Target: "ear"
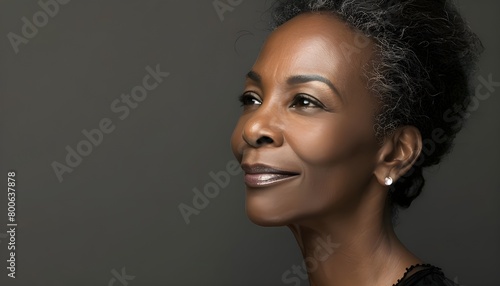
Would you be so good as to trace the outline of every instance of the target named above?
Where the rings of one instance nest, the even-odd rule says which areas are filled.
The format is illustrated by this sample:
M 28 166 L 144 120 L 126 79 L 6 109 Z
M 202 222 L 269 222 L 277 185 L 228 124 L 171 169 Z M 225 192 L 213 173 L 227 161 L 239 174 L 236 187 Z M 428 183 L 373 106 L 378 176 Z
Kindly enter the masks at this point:
M 422 140 L 420 132 L 416 127 L 408 125 L 397 128 L 392 134 L 391 134 L 386 137 L 377 155 L 377 161 L 374 174 L 381 185 L 385 186 L 385 178 L 389 176 L 394 182 L 405 174 L 415 162 L 420 154 L 422 149 Z

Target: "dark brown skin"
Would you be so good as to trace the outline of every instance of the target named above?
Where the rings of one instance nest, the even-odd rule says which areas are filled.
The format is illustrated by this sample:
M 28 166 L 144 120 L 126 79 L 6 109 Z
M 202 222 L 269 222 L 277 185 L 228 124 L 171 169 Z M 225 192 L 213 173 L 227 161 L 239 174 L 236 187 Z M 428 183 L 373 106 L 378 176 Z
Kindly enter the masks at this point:
M 374 132 L 374 118 L 379 105 L 374 95 L 370 93 L 361 69 L 373 58 L 373 42 L 366 42 L 360 52 L 346 54 L 345 47 L 358 47 L 362 37 L 332 14 L 302 13 L 271 32 L 251 71 L 260 76 L 260 80 L 251 75 L 246 79 L 245 90 L 247 103 L 231 137 L 232 152 L 241 164 L 267 164 L 277 169 L 295 172 L 299 175 L 262 187 L 246 186 L 246 211 L 251 221 L 262 226 L 288 226 L 292 231 L 305 258 L 315 257 L 318 266 L 308 273 L 311 286 L 334 286 L 390 286 L 403 276 L 406 267 L 423 261 L 411 253 L 399 240 L 393 230 L 387 197 L 388 187 L 384 183 L 385 176 L 391 176 L 395 181 L 408 171 L 421 152 L 422 145 L 419 130 L 411 126 L 400 127 L 379 145 Z M 335 87 L 335 92 L 323 81 L 287 82 L 288 77 L 297 75 L 319 75 L 329 80 Z M 334 252 L 319 256 L 315 252 L 318 238 L 338 244 Z M 307 99 L 293 99 L 300 93 Z

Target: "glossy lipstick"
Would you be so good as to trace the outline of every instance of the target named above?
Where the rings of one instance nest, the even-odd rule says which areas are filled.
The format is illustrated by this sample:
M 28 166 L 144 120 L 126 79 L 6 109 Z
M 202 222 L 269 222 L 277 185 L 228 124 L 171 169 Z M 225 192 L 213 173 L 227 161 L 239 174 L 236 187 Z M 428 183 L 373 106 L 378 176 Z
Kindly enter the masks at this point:
M 299 173 L 290 171 L 282 170 L 277 168 L 262 164 L 252 164 L 252 165 L 244 163 L 245 164 L 240 165 L 245 172 L 245 185 L 252 187 L 261 187 L 266 186 L 292 178 L 300 174 Z

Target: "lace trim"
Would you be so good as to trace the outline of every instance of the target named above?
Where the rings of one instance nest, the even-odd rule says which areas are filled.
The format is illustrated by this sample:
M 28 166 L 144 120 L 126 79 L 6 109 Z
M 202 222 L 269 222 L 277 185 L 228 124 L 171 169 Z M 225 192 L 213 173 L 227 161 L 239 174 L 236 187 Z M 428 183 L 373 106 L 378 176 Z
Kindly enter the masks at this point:
M 408 274 L 410 271 L 419 266 L 428 267 L 432 267 L 438 269 L 436 270 L 441 270 L 441 268 L 440 268 L 428 263 L 416 263 L 418 264 L 414 264 L 408 267 L 407 267 L 405 272 L 401 278 L 397 280 L 397 282 L 391 286 L 398 286 L 404 279 Z

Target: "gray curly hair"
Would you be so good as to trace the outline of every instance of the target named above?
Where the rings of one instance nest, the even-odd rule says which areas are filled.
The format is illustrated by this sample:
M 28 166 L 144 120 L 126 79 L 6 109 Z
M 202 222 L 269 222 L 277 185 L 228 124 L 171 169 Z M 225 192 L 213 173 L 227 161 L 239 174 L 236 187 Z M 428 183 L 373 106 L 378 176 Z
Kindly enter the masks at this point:
M 375 119 L 375 135 L 381 140 L 400 126 L 411 125 L 419 129 L 423 140 L 433 140 L 434 151 L 429 154 L 421 153 L 411 170 L 392 185 L 389 193 L 391 200 L 393 222 L 400 208 L 408 208 L 412 202 L 421 192 L 425 182 L 422 172 L 423 168 L 437 164 L 451 150 L 454 138 L 463 125 L 465 111 L 471 99 L 472 92 L 470 79 L 475 71 L 476 63 L 483 48 L 480 40 L 471 30 L 452 2 L 445 0 L 303 0 L 277 0 L 272 7 L 272 29 L 276 28 L 300 13 L 305 12 L 330 11 L 334 13 L 354 29 L 359 31 L 375 43 L 375 60 L 371 62 L 369 67 L 364 68 L 369 84 L 369 88 L 382 104 Z M 445 140 L 436 141 L 432 138 L 437 130 Z

